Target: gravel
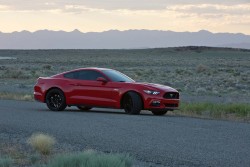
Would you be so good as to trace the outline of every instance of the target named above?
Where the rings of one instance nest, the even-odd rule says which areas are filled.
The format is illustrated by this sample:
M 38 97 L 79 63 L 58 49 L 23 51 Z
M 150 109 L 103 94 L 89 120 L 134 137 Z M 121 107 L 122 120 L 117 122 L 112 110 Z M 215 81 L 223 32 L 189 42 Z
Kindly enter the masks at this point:
M 26 140 L 33 132 L 43 132 L 55 136 L 58 142 L 56 148 L 61 149 L 79 151 L 90 148 L 105 152 L 114 152 L 129 153 L 136 159 L 135 166 L 151 167 L 182 166 L 180 167 L 199 166 L 230 166 L 234 167 L 249 166 L 250 162 L 250 124 L 237 122 L 211 120 L 190 118 L 171 115 L 161 116 L 153 116 L 150 112 L 143 111 L 141 115 L 126 115 L 122 110 L 102 109 L 98 109 L 94 108 L 91 112 L 79 112 L 76 108 L 72 107 L 63 112 L 52 112 L 47 109 L 45 104 L 34 102 L 29 102 L 5 100 L 0 100 L 0 142 L 11 141 L 26 144 Z

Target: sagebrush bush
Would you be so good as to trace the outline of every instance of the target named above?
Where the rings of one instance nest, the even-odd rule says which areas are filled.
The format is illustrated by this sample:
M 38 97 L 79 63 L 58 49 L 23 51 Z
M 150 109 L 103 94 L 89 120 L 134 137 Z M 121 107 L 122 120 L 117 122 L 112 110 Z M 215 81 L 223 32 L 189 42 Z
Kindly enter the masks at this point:
M 29 79 L 31 76 L 27 73 L 28 72 L 21 69 L 9 69 L 1 76 L 4 78 L 19 79 Z
M 86 152 L 71 154 L 59 155 L 49 163 L 47 167 L 131 167 L 132 165 L 132 159 L 130 156 L 123 154 L 108 154 L 92 151 L 84 151 Z
M 53 68 L 52 65 L 46 64 L 42 66 L 43 69 L 50 70 Z
M 30 144 L 32 147 L 34 149 L 40 153 L 41 154 L 46 155 L 50 154 L 53 148 L 56 141 L 55 138 L 46 134 L 40 133 L 36 133 L 34 134 L 27 140 L 28 144 Z
M 0 157 L 0 167 L 8 167 L 12 166 L 12 159 L 9 157 Z
M 206 72 L 208 69 L 208 67 L 202 64 L 201 64 L 197 66 L 196 71 L 199 73 Z

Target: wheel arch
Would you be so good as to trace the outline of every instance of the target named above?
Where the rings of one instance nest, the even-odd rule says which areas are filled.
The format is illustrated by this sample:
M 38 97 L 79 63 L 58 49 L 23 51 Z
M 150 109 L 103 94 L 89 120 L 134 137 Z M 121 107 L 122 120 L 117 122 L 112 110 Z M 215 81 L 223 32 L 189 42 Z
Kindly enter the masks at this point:
M 123 102 L 125 97 L 127 93 L 132 92 L 133 92 L 139 95 L 141 99 L 142 103 L 142 109 L 144 109 L 144 99 L 141 93 L 137 91 L 133 90 L 129 90 L 125 92 L 121 95 L 120 102 L 120 108 L 123 109 Z

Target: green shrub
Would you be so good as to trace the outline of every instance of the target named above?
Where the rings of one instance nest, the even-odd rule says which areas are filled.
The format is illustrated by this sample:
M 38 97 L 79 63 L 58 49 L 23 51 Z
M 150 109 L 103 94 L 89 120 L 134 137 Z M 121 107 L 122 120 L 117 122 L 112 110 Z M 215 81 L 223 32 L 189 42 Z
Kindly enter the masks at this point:
M 32 154 L 30 157 L 30 162 L 33 164 L 37 163 L 41 158 L 39 154 Z
M 131 167 L 132 165 L 132 160 L 130 156 L 121 154 L 106 154 L 98 152 L 92 151 L 86 151 L 81 153 L 75 154 L 71 154 L 59 155 L 48 164 L 47 167 Z
M 12 159 L 8 157 L 0 157 L 0 167 L 8 167 L 12 166 Z
M 41 154 L 46 155 L 50 154 L 56 141 L 55 142 L 55 138 L 50 136 L 46 134 L 38 133 L 33 134 L 27 141 L 29 145 L 30 144 L 33 148 L 34 149 L 40 153 Z
M 225 113 L 233 113 L 237 115 L 237 116 L 244 117 L 250 117 L 250 105 L 248 104 L 232 104 L 230 105 L 226 105 L 225 109 Z
M 250 104 L 225 104 L 207 103 L 182 103 L 180 107 L 180 112 L 189 115 L 203 115 L 217 118 L 226 117 L 227 115 L 234 114 L 235 116 L 240 117 L 249 118 L 250 116 Z

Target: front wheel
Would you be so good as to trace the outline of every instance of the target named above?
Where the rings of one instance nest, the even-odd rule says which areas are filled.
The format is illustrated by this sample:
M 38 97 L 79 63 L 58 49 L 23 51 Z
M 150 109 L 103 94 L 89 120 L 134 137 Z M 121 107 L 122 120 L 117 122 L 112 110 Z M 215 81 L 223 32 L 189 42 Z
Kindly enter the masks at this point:
M 156 111 L 150 111 L 155 115 L 164 115 L 168 112 L 166 111 L 160 111 L 154 110 Z
M 60 89 L 53 89 L 49 91 L 46 96 L 46 103 L 48 108 L 53 111 L 61 111 L 65 109 L 66 107 L 66 102 L 64 94 Z
M 78 109 L 82 111 L 87 111 L 91 109 L 92 109 L 92 107 L 82 106 L 77 106 Z
M 124 96 L 123 103 L 123 107 L 126 113 L 131 114 L 139 114 L 142 109 L 142 101 L 140 95 L 136 94 L 138 93 L 133 92 L 129 92 Z

